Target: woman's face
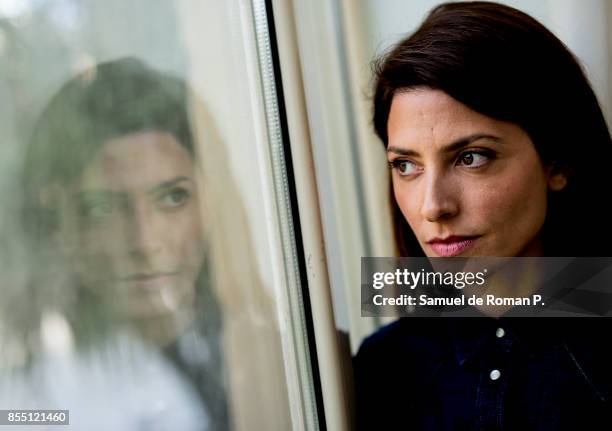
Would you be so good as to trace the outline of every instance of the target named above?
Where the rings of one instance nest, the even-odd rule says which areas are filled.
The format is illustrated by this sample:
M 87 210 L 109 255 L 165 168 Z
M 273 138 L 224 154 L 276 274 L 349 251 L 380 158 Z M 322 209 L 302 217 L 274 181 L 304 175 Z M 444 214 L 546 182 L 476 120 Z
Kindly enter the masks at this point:
M 542 255 L 540 232 L 547 214 L 547 190 L 559 190 L 565 186 L 565 178 L 558 175 L 549 175 L 549 170 L 543 164 L 530 138 L 524 130 L 515 124 L 499 121 L 476 112 L 439 90 L 420 88 L 394 95 L 388 121 L 388 159 L 392 167 L 392 181 L 395 199 L 427 257 L 454 256 L 501 256 Z
M 84 170 L 82 176 L 72 189 L 72 224 L 75 228 L 72 237 L 72 258 L 81 282 L 109 300 L 130 318 L 160 317 L 193 303 L 195 282 L 203 260 L 202 231 L 197 184 L 197 171 L 190 154 L 171 134 L 157 131 L 149 131 L 130 134 L 106 141 Z

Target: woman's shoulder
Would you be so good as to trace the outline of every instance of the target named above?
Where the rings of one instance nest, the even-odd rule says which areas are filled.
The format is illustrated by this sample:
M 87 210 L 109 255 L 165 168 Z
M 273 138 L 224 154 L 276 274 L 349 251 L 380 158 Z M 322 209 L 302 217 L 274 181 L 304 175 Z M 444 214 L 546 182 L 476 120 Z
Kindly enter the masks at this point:
M 410 317 L 397 320 L 382 327 L 372 334 L 364 339 L 356 355 L 356 360 L 365 359 L 373 355 L 379 360 L 384 357 L 405 359 L 409 357 L 413 359 L 420 357 L 424 359 L 447 354 L 450 347 L 447 318 L 428 318 Z
M 406 413 L 418 422 L 423 411 L 420 406 L 424 393 L 430 389 L 438 370 L 450 358 L 449 353 L 453 343 L 448 342 L 448 323 L 446 318 L 432 318 L 410 317 L 387 324 L 365 339 L 353 361 L 358 429 L 362 430 L 383 429 L 398 429 L 400 421 L 405 426 Z

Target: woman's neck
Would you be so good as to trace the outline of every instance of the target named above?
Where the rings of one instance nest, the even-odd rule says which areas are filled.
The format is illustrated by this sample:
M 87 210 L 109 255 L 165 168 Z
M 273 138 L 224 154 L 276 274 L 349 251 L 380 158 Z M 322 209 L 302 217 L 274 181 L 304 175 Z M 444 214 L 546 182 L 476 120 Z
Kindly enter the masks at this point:
M 543 243 L 539 234 L 514 258 L 490 258 L 493 262 L 498 261 L 499 267 L 486 280 L 486 288 L 480 291 L 479 297 L 492 295 L 496 298 L 529 298 L 542 286 L 544 276 L 541 263 L 537 257 L 543 257 Z M 484 313 L 492 317 L 501 316 L 513 307 L 512 305 L 489 305 L 484 300 L 484 304 L 474 306 Z

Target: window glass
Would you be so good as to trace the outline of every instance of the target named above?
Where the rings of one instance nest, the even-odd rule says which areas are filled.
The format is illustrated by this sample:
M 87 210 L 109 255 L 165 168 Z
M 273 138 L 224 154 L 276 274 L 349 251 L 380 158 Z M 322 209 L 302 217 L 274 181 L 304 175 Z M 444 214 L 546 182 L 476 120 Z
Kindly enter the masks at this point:
M 285 430 L 317 422 L 301 298 L 291 293 L 300 287 L 291 216 L 287 203 L 282 146 L 271 125 L 278 121 L 273 75 L 261 65 L 270 48 L 263 2 L 74 0 L 0 0 L 0 84 L 1 108 L 0 185 L 5 200 L 0 213 L 0 264 L 3 299 L 0 309 L 0 409 L 67 409 L 74 429 Z

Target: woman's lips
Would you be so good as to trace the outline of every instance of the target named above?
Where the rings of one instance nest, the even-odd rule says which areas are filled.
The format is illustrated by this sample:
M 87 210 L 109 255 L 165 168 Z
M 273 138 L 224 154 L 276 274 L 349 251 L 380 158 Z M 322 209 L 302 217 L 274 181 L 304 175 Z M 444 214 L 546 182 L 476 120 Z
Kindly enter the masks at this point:
M 427 243 L 436 254 L 442 257 L 448 257 L 455 256 L 460 254 L 469 248 L 475 243 L 479 236 L 451 236 L 444 239 L 435 238 Z

